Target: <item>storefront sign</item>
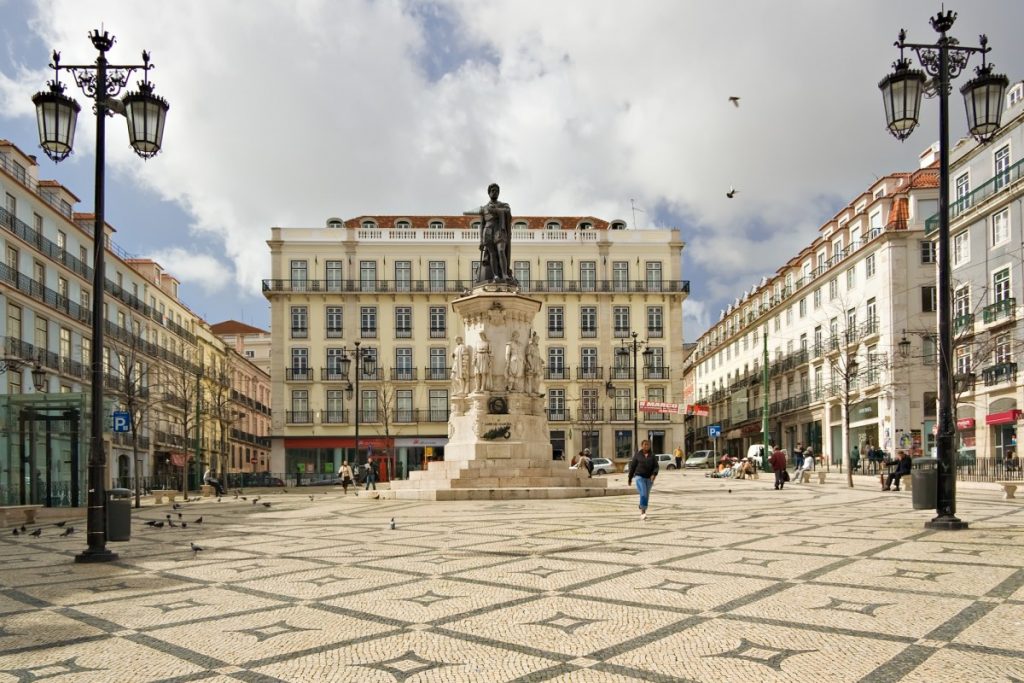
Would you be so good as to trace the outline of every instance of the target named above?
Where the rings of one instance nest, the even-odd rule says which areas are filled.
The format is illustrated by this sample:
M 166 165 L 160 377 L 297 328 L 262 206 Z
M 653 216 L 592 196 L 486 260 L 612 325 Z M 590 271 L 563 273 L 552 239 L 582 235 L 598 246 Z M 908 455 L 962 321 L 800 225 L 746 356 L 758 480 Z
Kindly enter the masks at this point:
M 173 452 L 169 454 L 170 456 L 171 464 L 175 467 L 185 467 L 187 462 L 189 459 L 189 455 L 185 453 L 175 453 Z
M 395 438 L 395 447 L 441 447 L 447 445 L 448 439 L 444 437 L 413 437 L 409 438 Z
M 760 424 L 749 424 L 751 425 L 746 425 L 741 428 L 741 434 L 745 436 L 755 435 L 761 433 L 762 427 Z
M 967 430 L 975 428 L 975 418 L 961 418 L 956 420 L 956 426 L 958 430 Z
M 700 404 L 691 404 L 686 407 L 686 413 L 695 416 L 706 417 L 710 415 L 710 411 L 709 406 Z
M 986 425 L 996 425 L 1014 423 L 1021 418 L 1022 411 L 1018 409 L 1014 409 L 997 413 L 986 415 Z
M 644 412 L 678 414 L 682 412 L 680 404 L 639 400 L 639 411 Z

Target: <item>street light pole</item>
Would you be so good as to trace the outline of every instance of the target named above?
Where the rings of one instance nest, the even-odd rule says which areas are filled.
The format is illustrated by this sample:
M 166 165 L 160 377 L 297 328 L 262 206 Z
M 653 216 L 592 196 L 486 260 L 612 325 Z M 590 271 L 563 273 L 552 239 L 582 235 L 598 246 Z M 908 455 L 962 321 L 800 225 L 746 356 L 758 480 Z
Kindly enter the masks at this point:
M 956 517 L 956 466 L 953 445 L 954 434 L 951 263 L 949 225 L 949 133 L 948 96 L 951 83 L 966 67 L 972 53 L 982 54 L 982 65 L 976 69 L 976 76 L 961 89 L 966 104 L 969 130 L 980 143 L 989 141 L 999 128 L 1004 94 L 1009 81 L 1005 76 L 992 73 L 992 66 L 985 61 L 989 49 L 986 35 L 979 36 L 980 47 L 961 46 L 957 39 L 947 35 L 957 16 L 954 11 L 942 11 L 929 20 L 933 29 L 941 35 L 935 44 L 906 43 L 906 30 L 900 30 L 895 46 L 900 49 L 900 57 L 893 65 L 894 71 L 879 83 L 890 133 L 903 141 L 917 125 L 921 94 L 938 95 L 940 116 L 939 157 L 940 171 L 938 220 L 938 326 L 939 340 L 937 453 L 939 462 L 936 504 L 937 516 L 925 524 L 926 528 L 951 530 L 966 529 L 969 525 Z M 902 55 L 905 48 L 912 49 L 931 80 L 926 82 L 925 72 L 910 69 L 910 61 Z
M 102 316 L 105 285 L 105 124 L 107 115 L 122 114 L 128 119 L 130 141 L 136 153 L 148 159 L 160 151 L 167 107 L 166 101 L 152 93 L 152 86 L 148 81 L 148 72 L 152 67 L 148 52 L 142 51 L 143 65 L 110 65 L 105 56 L 116 40 L 105 31 L 95 30 L 88 35 L 98 53 L 95 63 L 90 65 L 60 65 L 60 52 L 54 52 L 50 66 L 55 72 L 54 80 L 49 83 L 50 89 L 34 95 L 41 148 L 53 161 L 60 162 L 72 152 L 76 119 L 80 108 L 77 102 L 63 94 L 64 87 L 59 81 L 60 70 L 71 71 L 76 83 L 85 95 L 95 101 L 96 133 L 95 196 L 94 200 L 91 367 L 90 448 L 88 467 L 87 522 L 87 549 L 74 558 L 79 563 L 113 561 L 119 556 L 106 548 L 105 499 L 106 459 L 103 438 L 103 378 L 104 321 Z M 145 81 L 139 84 L 139 90 L 116 100 L 133 72 L 142 69 Z
M 638 421 L 639 409 L 638 382 L 639 367 L 637 363 L 638 359 L 638 350 L 641 345 L 646 346 L 643 352 L 646 368 L 653 353 L 648 346 L 648 341 L 638 341 L 638 333 L 634 331 L 631 334 L 631 340 L 623 340 L 622 345 L 617 351 L 620 355 L 628 356 L 631 347 L 632 354 L 633 394 L 634 401 L 633 412 L 633 454 L 639 450 L 639 425 Z

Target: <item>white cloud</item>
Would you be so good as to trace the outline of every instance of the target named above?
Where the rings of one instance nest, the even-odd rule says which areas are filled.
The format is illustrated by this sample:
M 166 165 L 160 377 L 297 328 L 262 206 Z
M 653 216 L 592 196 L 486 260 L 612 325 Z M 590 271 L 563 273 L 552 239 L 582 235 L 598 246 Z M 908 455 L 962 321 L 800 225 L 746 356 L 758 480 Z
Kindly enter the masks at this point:
M 183 248 L 173 248 L 146 254 L 142 258 L 151 259 L 159 263 L 164 271 L 172 275 L 180 281 L 199 285 L 205 293 L 215 294 L 234 287 L 230 278 L 231 266 L 222 262 L 212 255 L 196 253 Z
M 877 84 L 897 55 L 891 43 L 902 25 L 916 41 L 935 38 L 926 20 L 937 10 L 932 0 L 857 2 L 791 0 L 783 3 L 584 0 L 498 2 L 455 0 L 433 4 L 368 0 L 112 2 L 96 0 L 40 0 L 39 19 L 32 27 L 46 44 L 63 51 L 65 62 L 94 59 L 85 36 L 101 19 L 119 41 L 110 55 L 113 62 L 135 61 L 142 47 L 152 50 L 156 90 L 171 102 L 164 153 L 141 165 L 122 142 L 107 145 L 110 162 L 190 212 L 193 231 L 220 238 L 239 286 L 257 292 L 259 279 L 269 276 L 268 227 L 322 225 L 325 217 L 380 213 L 457 213 L 480 202 L 489 181 L 498 180 L 514 212 L 526 214 L 587 214 L 632 221 L 629 205 L 675 209 L 695 272 L 694 293 L 714 309 L 778 267 L 830 217 L 829 198 L 851 199 L 879 174 L 914 168 L 918 151 L 934 140 L 938 114 L 927 104 L 923 130 L 902 147 L 885 134 Z M 953 33 L 968 43 L 987 30 L 997 66 L 1011 70 L 1024 63 L 1024 43 L 1016 37 L 1024 6 L 1012 0 L 993 1 L 965 7 Z M 28 71 L 0 75 L 0 112 L 29 116 L 28 99 L 49 76 L 32 54 Z M 427 77 L 425 52 L 438 60 L 469 54 L 439 78 Z M 456 26 L 441 39 L 423 22 L 442 11 Z M 82 116 L 78 140 L 85 152 L 92 139 L 90 117 Z M 723 195 L 731 185 L 741 190 L 733 201 Z M 732 94 L 742 97 L 738 110 L 727 102 Z M 465 40 L 462 52 L 443 42 Z

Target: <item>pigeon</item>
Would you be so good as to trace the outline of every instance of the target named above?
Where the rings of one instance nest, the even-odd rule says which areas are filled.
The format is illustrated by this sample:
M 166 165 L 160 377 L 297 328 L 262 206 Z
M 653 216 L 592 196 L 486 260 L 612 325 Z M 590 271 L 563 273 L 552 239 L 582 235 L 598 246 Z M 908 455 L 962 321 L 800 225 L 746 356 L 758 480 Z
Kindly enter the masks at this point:
M 74 533 L 75 530 L 74 527 L 67 527 L 61 535 L 62 536 L 69 536 Z
M 310 495 L 309 498 L 309 499 L 312 503 L 315 499 L 315 497 L 314 495 Z
M 739 107 L 740 97 L 738 96 L 729 96 L 728 101 L 734 105 L 734 107 L 738 108 Z
M 282 492 L 283 494 L 287 494 L 289 492 L 285 489 L 283 489 Z
M 181 520 L 183 515 L 179 511 L 178 515 L 178 519 Z
M 216 502 L 221 502 L 221 497 L 217 497 Z
M 55 522 L 55 526 L 60 527 L 64 527 L 66 523 L 66 521 L 61 521 L 56 523 Z
M 203 518 L 201 515 L 200 517 L 196 519 L 194 523 L 197 524 L 202 524 L 203 522 Z
M 394 518 L 391 518 L 389 526 L 390 530 L 396 530 L 396 523 Z
M 204 550 L 205 549 L 192 542 L 190 542 L 190 548 L 193 552 L 193 557 L 195 557 L 197 553 Z
M 19 534 L 19 530 L 16 528 L 13 529 L 13 534 L 14 536 L 18 536 Z
M 42 533 L 42 527 L 39 527 L 29 534 L 35 537 L 40 537 Z
M 255 498 L 257 499 L 253 499 L 252 504 L 253 505 L 255 506 L 259 501 L 259 498 Z
M 732 493 L 732 489 L 728 489 L 728 493 L 732 494 L 730 493 Z
M 248 500 L 246 496 L 241 496 L 241 500 Z
M 167 523 L 168 527 L 175 528 L 177 528 L 177 526 L 174 522 L 169 519 L 168 518 Z
M 163 528 L 164 526 L 164 521 L 154 522 L 153 526 L 157 528 Z
M 21 525 L 20 530 L 21 533 L 26 533 L 27 529 L 25 525 L 23 525 L 25 524 Z
M 735 188 L 731 187 L 730 186 L 730 190 L 726 193 L 726 195 L 729 199 L 734 198 L 734 197 L 738 192 Z
M 177 510 L 181 508 L 181 505 L 177 503 L 173 503 L 172 505 L 172 509 Z
M 271 507 L 271 503 L 269 502 L 265 502 L 261 504 L 266 508 L 270 508 Z
M 187 528 L 187 522 L 184 522 L 184 520 L 181 524 L 181 528 Z
M 157 525 L 157 521 L 155 520 L 149 520 L 144 523 L 148 526 L 154 527 Z
M 166 514 L 166 518 L 169 522 L 171 520 L 171 516 L 170 514 Z

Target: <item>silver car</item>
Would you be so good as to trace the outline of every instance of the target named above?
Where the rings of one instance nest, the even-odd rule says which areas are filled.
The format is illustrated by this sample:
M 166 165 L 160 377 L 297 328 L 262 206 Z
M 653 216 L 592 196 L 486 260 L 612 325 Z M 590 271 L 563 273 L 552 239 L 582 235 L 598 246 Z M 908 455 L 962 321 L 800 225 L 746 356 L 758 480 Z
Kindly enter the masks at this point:
M 602 474 L 611 474 L 615 473 L 616 469 L 613 462 L 607 458 L 597 457 L 592 459 L 593 471 L 593 475 Z
M 711 450 L 700 450 L 692 453 L 684 462 L 684 467 L 689 468 L 713 468 L 717 462 L 718 458 L 716 453 Z
M 676 469 L 675 459 L 672 454 L 665 453 L 655 454 L 660 468 L 664 468 L 669 470 Z

